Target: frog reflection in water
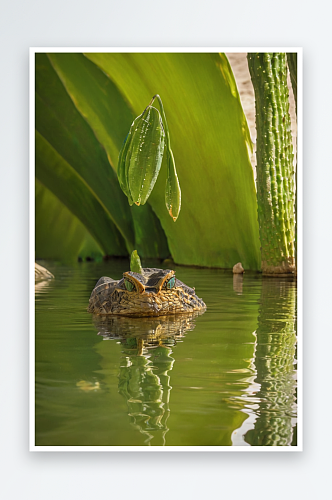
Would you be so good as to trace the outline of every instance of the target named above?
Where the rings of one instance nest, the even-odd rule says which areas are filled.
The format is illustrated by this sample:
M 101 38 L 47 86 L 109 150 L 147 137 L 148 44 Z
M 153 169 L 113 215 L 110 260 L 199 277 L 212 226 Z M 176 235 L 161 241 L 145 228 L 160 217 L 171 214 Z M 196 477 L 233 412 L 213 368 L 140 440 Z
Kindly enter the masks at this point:
M 118 388 L 119 392 L 126 400 L 131 423 L 146 437 L 144 444 L 162 446 L 166 444 L 167 422 L 170 412 L 169 404 L 171 387 L 170 382 L 170 375 L 174 362 L 172 355 L 172 348 L 178 340 L 182 339 L 187 331 L 193 330 L 195 326 L 194 319 L 200 312 L 196 312 L 189 315 L 169 316 L 157 318 L 134 318 L 97 316 L 93 319 L 99 334 L 106 339 L 116 339 L 121 340 L 123 357 L 120 365 Z

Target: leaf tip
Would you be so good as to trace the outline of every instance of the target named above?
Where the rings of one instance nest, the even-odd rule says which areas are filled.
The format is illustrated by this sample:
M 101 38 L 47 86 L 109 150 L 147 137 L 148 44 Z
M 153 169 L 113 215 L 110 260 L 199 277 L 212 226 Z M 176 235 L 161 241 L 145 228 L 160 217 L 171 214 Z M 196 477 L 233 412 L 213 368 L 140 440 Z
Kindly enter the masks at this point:
M 172 210 L 172 205 L 171 205 L 168 211 L 169 211 L 169 214 L 175 223 L 176 219 L 177 221 L 178 215 L 174 216 Z

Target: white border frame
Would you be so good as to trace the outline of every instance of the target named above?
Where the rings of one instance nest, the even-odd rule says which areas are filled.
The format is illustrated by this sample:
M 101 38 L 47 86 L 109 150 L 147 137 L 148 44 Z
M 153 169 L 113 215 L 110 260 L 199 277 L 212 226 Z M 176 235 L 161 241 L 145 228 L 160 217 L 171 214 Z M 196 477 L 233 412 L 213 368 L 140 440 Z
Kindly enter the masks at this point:
M 104 452 L 113 451 L 154 452 L 158 451 L 167 452 L 186 452 L 190 451 L 213 452 L 237 452 L 241 451 L 248 452 L 294 452 L 303 451 L 303 51 L 301 47 L 164 47 L 157 48 L 151 47 L 30 47 L 29 76 L 29 217 L 30 221 L 29 228 L 29 451 L 54 451 L 58 452 L 69 451 L 100 451 Z M 297 190 L 297 319 L 298 330 L 297 335 L 297 405 L 298 409 L 297 424 L 297 446 L 252 446 L 153 446 L 149 447 L 141 446 L 35 446 L 35 291 L 34 286 L 35 226 L 35 54 L 39 52 L 44 52 L 80 53 L 84 52 L 147 53 L 183 52 L 214 53 L 224 52 L 228 53 L 267 52 L 297 52 Z

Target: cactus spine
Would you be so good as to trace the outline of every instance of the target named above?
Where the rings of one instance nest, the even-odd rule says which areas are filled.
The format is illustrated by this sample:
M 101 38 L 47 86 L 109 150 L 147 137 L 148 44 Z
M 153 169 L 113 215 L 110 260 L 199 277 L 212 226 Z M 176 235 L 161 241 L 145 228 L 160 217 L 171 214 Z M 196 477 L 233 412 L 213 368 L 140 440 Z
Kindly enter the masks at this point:
M 290 122 L 287 77 L 286 53 L 249 53 L 248 58 L 248 64 L 255 92 L 257 141 L 256 153 L 257 157 L 257 192 L 258 220 L 260 229 L 262 269 L 263 274 L 273 275 L 293 273 L 295 268 L 294 238 L 295 234 L 294 193 L 294 178 L 293 151 Z

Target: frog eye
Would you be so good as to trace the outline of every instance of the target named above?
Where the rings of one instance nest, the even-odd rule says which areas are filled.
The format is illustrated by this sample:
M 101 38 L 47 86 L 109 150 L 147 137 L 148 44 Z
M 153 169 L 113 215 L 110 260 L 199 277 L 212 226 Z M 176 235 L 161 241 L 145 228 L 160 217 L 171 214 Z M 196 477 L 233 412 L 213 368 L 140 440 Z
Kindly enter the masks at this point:
M 175 278 L 174 276 L 172 277 L 167 281 L 166 286 L 167 289 L 172 289 L 175 285 Z
M 125 279 L 125 281 L 124 281 L 126 289 L 130 292 L 134 291 L 136 289 L 135 285 L 130 281 L 131 280 Z

